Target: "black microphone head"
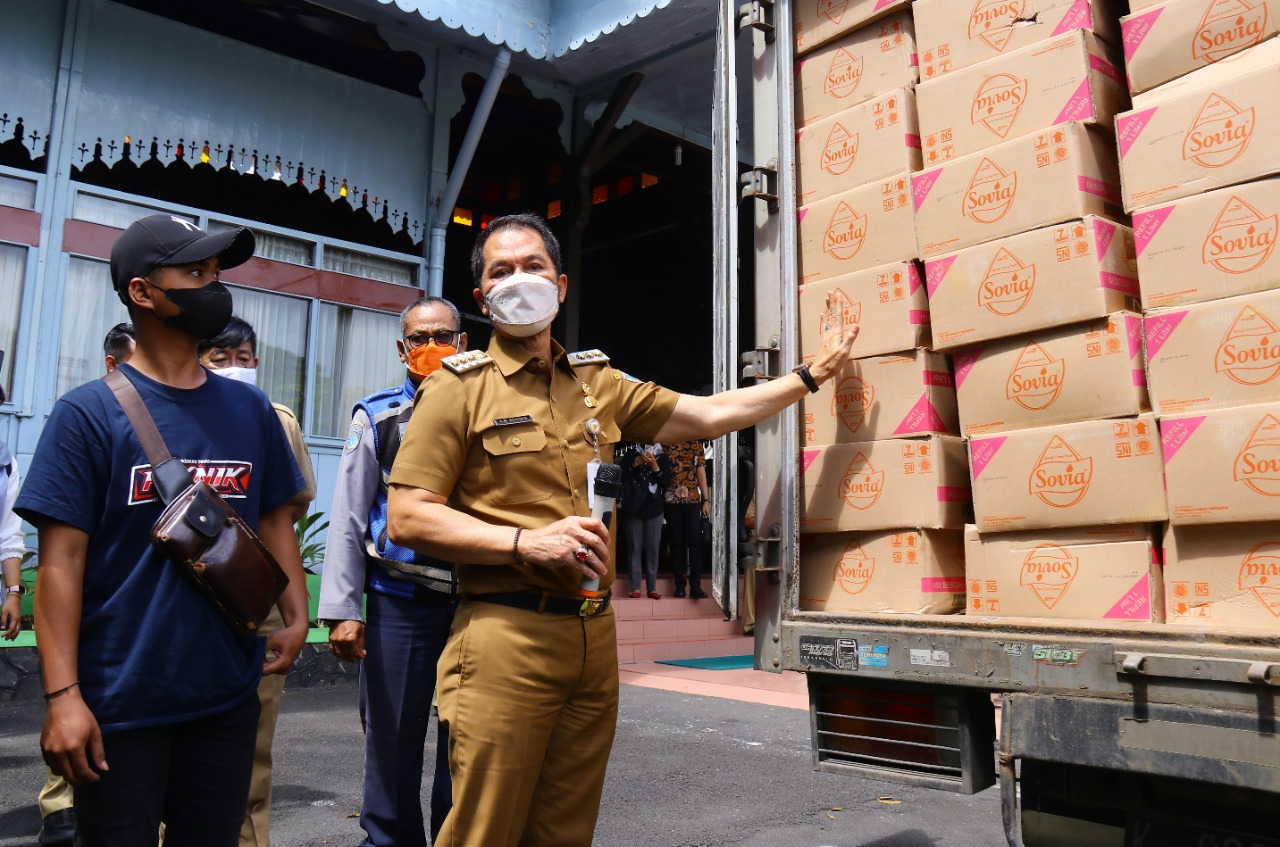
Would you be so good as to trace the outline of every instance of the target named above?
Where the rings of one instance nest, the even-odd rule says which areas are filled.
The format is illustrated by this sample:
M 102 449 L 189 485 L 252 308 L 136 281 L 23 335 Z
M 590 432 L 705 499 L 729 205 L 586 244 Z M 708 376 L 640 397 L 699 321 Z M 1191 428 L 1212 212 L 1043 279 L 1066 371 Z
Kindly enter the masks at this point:
M 596 495 L 616 500 L 621 493 L 622 477 L 622 468 L 616 464 L 604 464 L 597 470 L 594 489 Z

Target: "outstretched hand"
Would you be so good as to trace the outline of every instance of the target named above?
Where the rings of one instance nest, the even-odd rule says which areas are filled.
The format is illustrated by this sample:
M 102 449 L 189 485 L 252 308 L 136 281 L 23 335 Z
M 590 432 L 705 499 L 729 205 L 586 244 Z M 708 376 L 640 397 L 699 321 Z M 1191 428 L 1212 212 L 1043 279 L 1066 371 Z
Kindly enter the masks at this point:
M 838 373 L 852 358 L 852 346 L 859 333 L 859 325 L 846 317 L 845 303 L 833 292 L 829 292 L 826 298 L 825 308 L 821 316 L 822 343 L 818 352 L 809 365 L 810 374 L 820 384 Z

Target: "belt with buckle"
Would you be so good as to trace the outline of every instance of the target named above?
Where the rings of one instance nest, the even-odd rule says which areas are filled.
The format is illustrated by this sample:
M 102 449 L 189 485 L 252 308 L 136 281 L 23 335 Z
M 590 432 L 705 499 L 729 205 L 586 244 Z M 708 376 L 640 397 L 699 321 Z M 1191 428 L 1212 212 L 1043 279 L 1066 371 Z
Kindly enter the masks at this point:
M 597 616 L 610 606 L 611 592 L 592 598 L 568 598 L 535 591 L 516 591 L 510 592 L 468 595 L 468 600 L 493 603 L 542 613 L 564 615 L 574 615 L 586 618 Z

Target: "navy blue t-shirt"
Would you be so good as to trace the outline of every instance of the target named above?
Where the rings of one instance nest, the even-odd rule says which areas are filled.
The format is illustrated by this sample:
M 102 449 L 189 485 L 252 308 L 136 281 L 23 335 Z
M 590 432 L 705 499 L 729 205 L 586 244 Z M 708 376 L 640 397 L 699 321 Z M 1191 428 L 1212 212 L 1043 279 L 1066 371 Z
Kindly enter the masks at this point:
M 150 543 L 150 531 L 164 507 L 151 481 L 150 465 L 124 411 L 107 385 L 100 379 L 70 391 L 58 401 L 44 429 L 14 510 L 36 526 L 49 519 L 88 531 L 78 669 L 81 693 L 105 733 L 196 719 L 229 709 L 257 692 L 265 639 L 238 637 L 180 567 L 165 559 Z M 122 370 L 136 387 L 171 453 L 186 462 L 194 477 L 210 483 L 256 532 L 259 516 L 280 508 L 305 485 L 277 416 L 265 394 L 257 388 L 210 374 L 199 389 L 176 389 L 147 378 L 127 365 Z

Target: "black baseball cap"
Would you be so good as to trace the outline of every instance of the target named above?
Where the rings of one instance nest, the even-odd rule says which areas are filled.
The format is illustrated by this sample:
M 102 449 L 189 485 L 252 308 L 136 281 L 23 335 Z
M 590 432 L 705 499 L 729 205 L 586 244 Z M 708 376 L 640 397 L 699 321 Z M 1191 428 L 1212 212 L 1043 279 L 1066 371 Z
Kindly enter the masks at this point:
M 130 281 L 135 278 L 144 277 L 158 266 L 191 264 L 217 256 L 222 270 L 243 264 L 252 257 L 256 241 L 251 230 L 241 227 L 211 235 L 189 221 L 174 215 L 157 214 L 135 221 L 117 239 L 112 248 L 110 262 L 113 285 L 122 302 L 127 305 L 126 292 Z

